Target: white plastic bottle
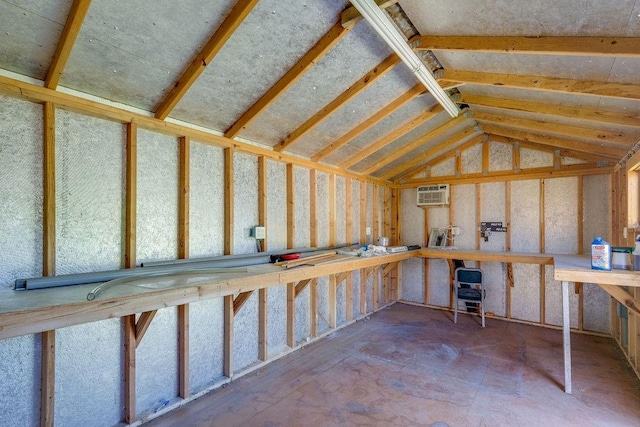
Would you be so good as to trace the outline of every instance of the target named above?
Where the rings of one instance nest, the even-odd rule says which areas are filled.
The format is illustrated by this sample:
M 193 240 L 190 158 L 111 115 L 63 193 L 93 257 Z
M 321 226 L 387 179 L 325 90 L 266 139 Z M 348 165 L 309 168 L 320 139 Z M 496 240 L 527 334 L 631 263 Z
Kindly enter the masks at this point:
M 591 265 L 592 269 L 601 270 L 611 270 L 612 267 L 611 262 L 611 245 L 602 239 L 602 237 L 595 237 L 595 238 L 591 245 Z

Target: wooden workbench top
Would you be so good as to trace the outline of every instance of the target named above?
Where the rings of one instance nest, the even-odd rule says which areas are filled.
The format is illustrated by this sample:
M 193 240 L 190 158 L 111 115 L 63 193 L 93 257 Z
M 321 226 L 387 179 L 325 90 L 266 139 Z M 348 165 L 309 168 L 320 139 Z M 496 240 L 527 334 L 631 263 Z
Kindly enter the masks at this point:
M 443 249 L 424 248 L 418 251 L 418 256 L 424 258 L 453 259 L 469 260 L 474 261 L 497 262 L 536 264 L 553 264 L 553 259 L 556 255 L 550 254 L 532 253 L 506 252 L 491 252 L 476 250 Z
M 554 279 L 560 281 L 591 283 L 622 286 L 627 286 L 640 287 L 640 272 L 636 271 L 622 270 L 613 270 L 609 271 L 595 270 L 591 269 L 591 262 L 589 256 L 567 255 L 558 255 L 554 257 Z

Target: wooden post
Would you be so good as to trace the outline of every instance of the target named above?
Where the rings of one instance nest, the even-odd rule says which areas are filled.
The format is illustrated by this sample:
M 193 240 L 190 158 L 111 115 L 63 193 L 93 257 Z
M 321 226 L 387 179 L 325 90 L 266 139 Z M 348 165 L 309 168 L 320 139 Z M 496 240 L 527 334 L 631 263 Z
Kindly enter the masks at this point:
M 234 369 L 233 364 L 233 340 L 234 334 L 233 330 L 234 324 L 234 320 L 233 295 L 226 295 L 224 298 L 224 352 L 223 373 L 227 378 L 232 378 Z
M 267 231 L 261 246 L 262 251 L 268 251 L 268 219 L 267 204 L 268 200 L 267 183 L 267 160 L 265 156 L 260 156 L 258 159 L 258 220 L 260 225 L 264 226 Z M 261 288 L 258 292 L 258 356 L 259 360 L 264 361 L 268 360 L 268 288 Z M 287 183 L 289 182 L 288 177 L 289 171 L 287 166 Z M 287 202 L 287 216 L 288 214 L 289 205 Z M 287 185 L 287 193 L 290 189 Z M 289 228 L 287 238 L 289 238 Z
M 179 180 L 178 223 L 178 258 L 186 260 L 189 256 L 189 228 L 190 164 L 190 137 L 180 137 L 179 142 Z M 182 399 L 188 398 L 190 394 L 189 377 L 189 308 L 188 304 L 178 306 L 177 310 L 178 324 L 178 338 L 179 384 L 179 394 Z
M 318 279 L 314 278 L 311 282 L 309 286 L 310 294 L 310 331 L 313 338 L 317 337 L 318 333 L 317 311 L 318 297 L 317 289 Z
M 125 208 L 125 229 L 124 268 L 133 268 L 136 264 L 136 232 L 137 210 L 137 124 L 134 122 L 127 124 L 126 163 L 126 185 Z
M 336 191 L 335 174 L 331 173 L 328 176 L 328 187 L 329 226 L 329 246 L 332 247 L 336 246 L 337 242 L 336 233 Z
M 424 257 L 424 304 L 428 305 L 430 301 L 429 294 L 429 259 Z M 429 237 L 429 211 L 427 208 L 423 208 L 424 216 L 424 241 L 426 246 L 428 245 Z
M 184 399 L 188 398 L 190 395 L 190 389 L 189 380 L 190 376 L 189 359 L 189 304 L 178 305 L 177 315 L 178 319 L 178 335 L 179 367 L 179 396 Z
M 224 251 L 225 255 L 229 255 L 233 253 L 234 233 L 233 225 L 234 217 L 234 148 L 224 148 L 224 200 L 225 204 L 224 215 Z
M 506 236 L 505 250 L 510 253 L 511 249 L 511 181 L 507 181 L 505 188 L 505 216 L 507 229 Z M 507 263 L 507 274 L 506 297 L 506 315 L 507 319 L 511 319 L 512 291 L 512 287 L 514 287 L 513 268 L 511 263 Z
M 539 238 L 540 252 L 545 254 L 545 184 L 545 180 L 541 178 L 540 183 L 540 234 Z M 543 326 L 546 322 L 546 269 L 545 265 L 540 265 L 540 322 Z
M 360 225 L 360 245 L 367 245 L 367 236 L 366 232 L 367 224 L 367 200 L 366 181 L 360 181 L 360 201 L 360 219 L 359 217 Z
M 329 309 L 329 317 L 328 322 L 330 328 L 335 329 L 337 326 L 337 286 L 336 277 L 333 273 L 329 277 L 329 295 L 328 299 Z
M 258 312 L 259 334 L 258 356 L 260 361 L 266 361 L 268 358 L 268 312 L 267 308 L 268 294 L 268 288 L 261 288 L 258 292 Z
M 317 247 L 318 236 L 317 225 L 317 178 L 315 169 L 310 169 L 310 181 L 309 185 L 310 187 L 309 191 L 310 197 L 309 203 L 310 219 L 310 247 Z
M 296 344 L 295 339 L 295 283 L 287 283 L 287 344 L 290 348 L 294 348 Z
M 345 177 L 345 239 L 345 243 L 349 244 L 353 242 L 353 216 L 352 183 L 352 179 L 349 177 Z
M 135 373 L 136 369 L 136 328 L 135 315 L 127 315 L 122 318 L 124 345 L 124 378 L 125 382 L 124 389 L 124 421 L 129 424 L 133 423 L 136 419 L 136 377 Z
M 578 244 L 577 253 L 581 255 L 584 251 L 584 205 L 583 207 L 584 199 L 583 190 L 584 180 L 584 176 L 577 177 L 578 182 L 577 197 L 577 223 L 578 227 L 577 232 L 577 236 Z M 575 291 L 578 295 L 578 330 L 583 330 L 584 326 L 584 288 L 582 283 L 575 283 Z
M 570 327 L 570 308 L 569 299 L 568 282 L 564 281 L 562 282 L 563 324 L 563 342 L 564 364 L 564 380 L 565 392 L 572 395 L 571 365 Z
M 295 173 L 293 164 L 289 163 L 286 167 L 287 190 L 286 194 L 287 200 L 287 246 L 290 250 L 295 247 Z
M 380 235 L 379 212 L 379 184 L 373 184 L 373 198 L 372 202 L 373 220 L 373 228 L 372 243 L 375 244 L 377 243 L 377 239 Z
M 353 271 L 348 271 L 347 274 L 345 286 L 346 311 L 346 321 L 348 322 L 353 319 Z
M 262 241 L 261 248 L 262 251 L 268 251 L 268 223 L 267 202 L 268 198 L 267 187 L 267 160 L 265 156 L 260 156 L 258 159 L 258 220 L 259 224 L 265 227 L 266 233 L 265 239 Z

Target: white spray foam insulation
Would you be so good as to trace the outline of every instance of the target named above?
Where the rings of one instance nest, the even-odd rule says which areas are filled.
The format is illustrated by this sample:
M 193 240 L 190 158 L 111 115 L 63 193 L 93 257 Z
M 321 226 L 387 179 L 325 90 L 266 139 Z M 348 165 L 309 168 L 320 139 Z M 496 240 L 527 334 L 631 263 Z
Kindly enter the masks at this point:
M 536 253 L 540 252 L 540 244 L 538 236 L 540 235 L 540 180 L 511 181 L 511 228 L 510 232 L 511 242 L 511 250 L 515 252 L 531 252 Z
M 529 321 L 538 323 L 540 320 L 540 266 L 532 264 L 512 264 L 513 268 L 513 274 L 514 286 L 511 290 L 511 315 L 513 319 Z
M 56 274 L 63 274 L 116 269 L 121 267 L 124 191 L 125 127 L 121 124 L 62 110 L 56 110 Z
M 294 175 L 295 185 L 294 189 L 295 207 L 295 247 L 310 247 L 310 209 L 309 205 L 310 197 L 310 174 L 309 169 L 294 166 Z
M 318 297 L 317 299 L 318 305 L 317 309 L 318 319 L 317 326 L 318 324 L 318 333 L 321 334 L 329 329 L 329 315 L 330 311 L 329 296 L 329 280 L 328 276 L 318 277 L 317 293 Z
M 365 212 L 366 227 L 370 228 L 370 233 L 366 237 L 366 245 L 374 243 L 374 238 L 373 234 L 374 230 L 373 221 L 373 184 L 367 181 L 366 186 L 366 214 Z
M 455 175 L 455 157 L 451 157 L 446 159 L 441 162 L 436 164 L 431 167 L 431 176 L 434 177 L 447 176 L 451 176 Z
M 557 254 L 573 254 L 577 253 L 578 238 L 577 211 L 578 213 L 577 190 L 577 177 L 569 177 L 567 178 L 558 178 L 545 180 L 544 208 L 545 214 L 545 252 Z
M 506 227 L 506 184 L 503 182 L 495 182 L 493 183 L 485 183 L 481 185 L 481 205 L 480 222 L 500 222 Z M 493 252 L 501 252 L 505 250 L 506 246 L 506 232 L 491 232 L 487 242 L 480 238 L 480 246 L 481 250 Z
M 486 262 L 482 262 L 482 268 L 484 275 L 483 279 L 486 292 L 485 307 L 485 312 L 492 312 L 499 316 L 506 316 L 506 263 Z
M 438 259 L 429 259 L 429 275 L 428 279 L 429 295 L 429 304 L 437 306 L 448 307 L 450 300 L 450 284 L 449 286 L 450 280 L 449 266 L 446 260 Z
M 190 392 L 196 393 L 212 385 L 223 377 L 223 368 L 224 358 L 223 354 L 224 342 L 224 311 L 223 298 L 216 298 L 197 302 L 189 304 L 189 346 Z
M 601 236 L 607 241 L 611 242 L 611 226 L 612 222 L 611 213 L 611 180 L 609 175 L 594 175 L 583 177 L 583 213 L 584 217 L 583 234 L 583 253 L 589 254 L 591 249 L 590 247 L 591 243 L 596 236 Z
M 267 298 L 267 326 L 268 334 L 267 338 L 269 355 L 277 354 L 285 350 L 286 346 L 287 320 L 287 289 L 286 285 L 280 285 L 267 288 L 268 295 Z M 296 306 L 298 302 L 296 298 Z
M 41 355 L 41 334 L 35 334 L 0 340 L 0 373 L 3 392 L 0 396 L 0 414 L 2 414 L 3 426 L 13 427 L 36 426 L 40 425 L 40 419 Z
M 258 361 L 258 292 L 253 292 L 240 310 L 234 315 L 233 340 L 233 362 L 234 372 L 238 372 Z
M 562 299 L 561 282 L 557 281 L 553 279 L 553 266 L 544 266 L 546 282 L 545 287 L 545 320 L 547 324 L 559 326 L 562 325 L 563 314 L 562 309 L 563 304 Z M 578 303 L 579 297 L 575 290 L 575 284 L 569 283 L 569 296 L 570 324 L 572 328 L 578 328 Z
M 295 299 L 295 344 L 299 343 L 307 339 L 311 335 L 310 326 L 310 289 L 312 285 L 311 282 Z
M 345 178 L 336 174 L 335 181 L 335 197 L 336 205 L 335 209 L 336 215 L 336 241 L 337 245 L 344 245 L 349 244 L 352 242 L 346 238 L 346 214 L 347 216 L 346 207 Z
M 422 208 L 417 206 L 417 191 L 415 188 L 403 189 L 401 194 L 402 212 L 402 245 L 417 245 L 424 246 L 424 216 L 428 208 Z
M 355 270 L 352 272 L 353 282 L 353 318 L 356 319 L 360 316 L 360 299 L 361 293 L 360 289 L 361 283 L 361 277 L 360 270 Z
M 233 192 L 234 208 L 234 214 L 233 223 L 234 231 L 233 254 L 240 254 L 253 253 L 257 252 L 256 245 L 256 240 L 250 236 L 250 231 L 253 226 L 258 225 L 258 188 L 257 157 L 241 153 L 234 153 L 234 188 Z
M 564 157 L 563 155 L 562 159 L 562 163 L 563 165 L 567 165 L 586 164 L 587 162 L 585 160 L 568 157 Z
M 466 149 L 461 151 L 461 170 L 462 174 L 482 173 L 482 144 L 476 144 Z
M 489 171 L 504 171 L 513 169 L 513 149 L 512 145 L 493 141 L 490 141 L 489 146 Z
M 346 197 L 351 197 L 352 201 L 352 236 L 350 236 L 350 242 L 353 243 L 357 242 L 364 243 L 360 241 L 360 181 L 350 178 L 346 179 L 351 179 L 352 187 L 352 194 Z
M 189 254 L 190 258 L 213 256 L 224 254 L 224 153 L 222 148 L 203 143 L 191 142 L 190 149 L 189 238 Z
M 141 414 L 158 409 L 164 402 L 176 398 L 178 390 L 178 359 L 177 330 L 177 310 L 175 306 L 158 310 L 145 335 L 136 350 L 136 403 L 137 413 Z
M 476 249 L 476 211 L 475 207 L 476 193 L 476 188 L 475 184 L 466 184 L 464 185 L 451 186 L 451 197 L 450 201 L 453 207 L 453 225 L 460 228 L 460 234 L 454 238 L 455 246 L 460 249 Z
M 583 326 L 585 330 L 599 332 L 607 334 L 611 334 L 610 315 L 610 304 L 611 298 L 609 294 L 597 285 L 586 282 L 583 286 L 584 299 L 583 318 Z
M 153 261 L 177 258 L 178 242 L 178 157 L 178 143 L 175 137 L 139 129 L 137 147 L 138 160 L 137 171 L 137 252 L 136 256 L 138 264 L 147 261 Z
M 121 319 L 110 319 L 101 321 L 83 324 L 56 330 L 55 362 L 56 366 L 55 385 L 55 421 L 60 425 L 85 425 L 89 422 L 94 425 L 117 425 L 121 420 L 124 401 L 124 390 L 122 386 L 122 332 Z
M 336 294 L 336 313 L 337 325 L 340 325 L 346 322 L 346 292 L 347 280 L 345 280 L 337 285 Z
M 267 198 L 267 243 L 269 251 L 276 250 L 286 249 L 287 243 L 287 212 L 286 189 L 286 166 L 284 163 L 268 160 L 266 161 L 267 173 L 267 180 L 266 184 Z M 301 202 L 296 201 L 296 204 Z
M 316 173 L 317 189 L 316 206 L 317 228 L 318 235 L 317 237 L 318 247 L 329 247 L 329 202 L 328 197 L 329 193 L 329 183 L 328 174 L 324 172 L 318 171 Z
M 520 168 L 525 169 L 543 167 L 547 166 L 548 167 L 553 165 L 553 153 L 545 152 L 522 147 L 520 150 Z
M 424 259 L 409 259 L 402 262 L 402 295 L 400 295 L 400 300 L 422 303 L 424 302 Z
M 42 167 L 43 109 L 41 105 L 0 95 L 0 172 L 0 219 L 0 257 L 2 264 L 0 271 L 0 286 L 12 286 L 16 278 L 40 276 L 42 272 L 42 200 L 43 196 L 42 183 Z

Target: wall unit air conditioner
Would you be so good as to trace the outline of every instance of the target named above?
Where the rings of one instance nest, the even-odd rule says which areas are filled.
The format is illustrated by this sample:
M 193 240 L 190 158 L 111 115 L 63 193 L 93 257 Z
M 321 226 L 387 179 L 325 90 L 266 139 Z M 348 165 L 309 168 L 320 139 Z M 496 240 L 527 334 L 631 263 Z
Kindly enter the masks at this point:
M 449 205 L 449 184 L 438 184 L 436 185 L 419 186 L 417 189 L 417 206 L 434 206 Z

